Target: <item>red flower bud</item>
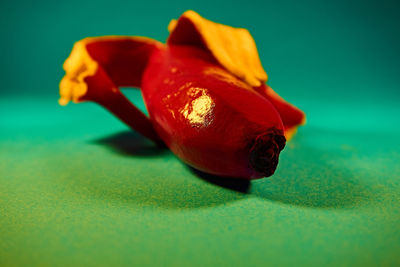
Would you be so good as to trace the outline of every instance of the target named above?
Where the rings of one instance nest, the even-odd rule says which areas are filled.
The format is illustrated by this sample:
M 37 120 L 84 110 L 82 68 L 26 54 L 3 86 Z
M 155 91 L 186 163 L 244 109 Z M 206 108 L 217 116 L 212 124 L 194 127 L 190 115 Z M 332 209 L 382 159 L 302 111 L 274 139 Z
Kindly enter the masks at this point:
M 300 124 L 304 123 L 305 117 L 303 112 L 286 102 L 264 83 L 267 76 L 260 63 L 254 41 L 247 30 L 234 28 L 205 20 L 193 11 L 188 11 L 177 21 L 173 21 L 170 25 L 171 34 L 167 45 L 142 37 L 109 37 L 87 38 L 77 43 L 64 65 L 67 74 L 60 83 L 61 104 L 66 104 L 70 99 L 76 102 L 93 101 L 105 107 L 132 128 L 157 143 L 164 142 L 181 160 L 199 170 L 216 175 L 249 179 L 253 179 L 272 175 L 277 167 L 280 151 L 285 147 L 286 137 L 290 138 Z M 148 118 L 129 102 L 117 88 L 122 86 L 140 87 L 150 118 Z

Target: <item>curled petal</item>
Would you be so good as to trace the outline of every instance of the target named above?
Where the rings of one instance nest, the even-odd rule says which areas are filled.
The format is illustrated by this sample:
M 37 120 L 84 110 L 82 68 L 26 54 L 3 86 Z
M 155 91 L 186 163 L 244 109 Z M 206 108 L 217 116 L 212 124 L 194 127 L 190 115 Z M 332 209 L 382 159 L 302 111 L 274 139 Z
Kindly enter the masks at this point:
M 239 78 L 243 80 L 252 86 L 259 86 L 267 80 L 267 75 L 262 66 L 259 57 L 255 42 L 248 30 L 241 28 L 236 28 L 213 22 L 205 19 L 195 12 L 190 10 L 184 13 L 178 20 L 172 20 L 169 26 L 170 34 L 168 41 L 168 45 L 191 45 L 200 47 L 208 50 L 221 65 L 230 72 Z
M 65 62 L 63 66 L 66 73 L 60 84 L 60 97 L 59 104 L 66 105 L 69 101 L 78 102 L 83 101 L 88 92 L 88 86 L 84 79 L 95 75 L 99 68 L 103 69 L 105 75 L 101 76 L 107 76 L 116 87 L 124 86 L 129 87 L 139 87 L 142 75 L 148 61 L 148 59 L 155 49 L 162 47 L 160 43 L 151 39 L 143 37 L 117 36 L 98 37 L 86 38 L 75 43 L 71 53 Z M 98 90 L 96 87 L 91 90 Z

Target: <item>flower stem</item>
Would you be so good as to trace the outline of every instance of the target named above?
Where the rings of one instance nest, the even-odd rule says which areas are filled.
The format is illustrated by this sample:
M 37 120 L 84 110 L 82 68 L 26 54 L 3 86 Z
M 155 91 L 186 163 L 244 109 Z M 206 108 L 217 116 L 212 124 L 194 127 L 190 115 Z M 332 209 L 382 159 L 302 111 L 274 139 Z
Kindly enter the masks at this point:
M 94 101 L 96 102 L 108 110 L 112 113 L 127 125 L 134 130 L 138 132 L 144 136 L 150 139 L 159 145 L 163 144 L 163 143 L 154 129 L 148 117 L 144 114 L 127 99 L 117 88 L 107 91 L 107 95 L 103 95 L 101 99 L 98 98 Z

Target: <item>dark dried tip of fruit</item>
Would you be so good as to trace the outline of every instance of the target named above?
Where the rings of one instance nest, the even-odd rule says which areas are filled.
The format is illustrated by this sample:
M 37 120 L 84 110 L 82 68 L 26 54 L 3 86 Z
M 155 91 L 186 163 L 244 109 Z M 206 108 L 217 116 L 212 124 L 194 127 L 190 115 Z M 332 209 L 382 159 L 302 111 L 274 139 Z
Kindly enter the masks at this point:
M 266 134 L 260 135 L 256 138 L 250 150 L 250 166 L 257 172 L 265 176 L 266 177 L 270 176 L 274 173 L 278 163 L 280 151 L 284 148 L 286 141 L 285 137 L 280 133 L 274 131 Z

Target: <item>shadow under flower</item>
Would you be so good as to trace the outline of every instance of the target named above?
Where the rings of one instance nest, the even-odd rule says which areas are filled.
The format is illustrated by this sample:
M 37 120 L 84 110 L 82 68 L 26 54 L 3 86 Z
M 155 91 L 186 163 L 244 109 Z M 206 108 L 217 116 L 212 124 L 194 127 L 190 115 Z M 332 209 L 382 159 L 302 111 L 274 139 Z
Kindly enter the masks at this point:
M 245 180 L 232 178 L 222 178 L 218 176 L 205 173 L 188 166 L 188 168 L 193 174 L 207 182 L 214 185 L 234 191 L 245 194 L 249 193 L 251 183 L 249 180 Z
M 340 169 L 340 163 L 348 160 L 352 155 L 346 152 L 318 149 L 303 144 L 301 140 L 296 141 L 293 147 L 286 148 L 282 153 L 280 165 L 276 173 L 271 177 L 253 181 L 247 181 L 230 178 L 223 178 L 207 174 L 191 168 L 179 168 L 175 166 L 183 166 L 172 153 L 157 147 L 152 143 L 135 133 L 122 132 L 108 137 L 95 140 L 94 143 L 103 145 L 122 155 L 141 156 L 156 156 L 164 153 L 162 157 L 152 159 L 153 172 L 161 174 L 151 177 L 116 177 L 104 188 L 100 182 L 93 188 L 93 192 L 103 199 L 112 198 L 135 203 L 136 205 L 154 206 L 165 208 L 180 209 L 184 208 L 189 209 L 216 206 L 251 197 L 261 198 L 270 201 L 282 203 L 289 205 L 313 208 L 341 208 L 362 206 L 373 200 L 376 193 L 363 182 L 365 177 L 360 177 L 344 167 Z M 170 163 L 163 165 L 162 160 L 168 159 Z M 196 179 L 192 176 L 196 176 L 202 180 Z
M 91 143 L 101 145 L 107 148 L 116 153 L 121 154 L 127 156 L 136 156 L 147 157 L 154 156 L 162 154 L 167 151 L 167 147 L 154 144 L 153 142 L 134 131 L 123 131 L 115 134 L 91 141 Z

